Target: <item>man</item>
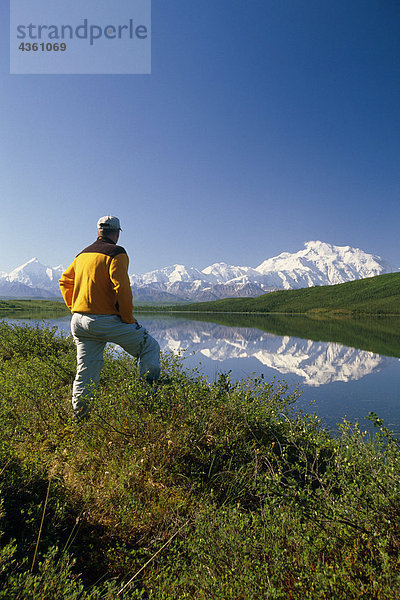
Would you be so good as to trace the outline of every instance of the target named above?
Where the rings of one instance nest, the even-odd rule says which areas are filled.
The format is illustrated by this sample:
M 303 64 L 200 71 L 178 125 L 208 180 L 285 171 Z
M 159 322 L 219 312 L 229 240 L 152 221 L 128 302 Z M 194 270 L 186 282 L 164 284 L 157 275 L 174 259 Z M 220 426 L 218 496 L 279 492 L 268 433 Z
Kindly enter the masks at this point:
M 103 352 L 107 342 L 116 343 L 133 356 L 138 357 L 140 374 L 150 383 L 158 379 L 160 372 L 160 346 L 137 321 L 133 316 L 133 301 L 128 272 L 129 260 L 125 249 L 117 245 L 121 229 L 119 218 L 112 216 L 103 216 L 97 223 L 98 237 L 96 241 L 81 252 L 63 274 L 59 281 L 60 288 L 65 302 L 72 313 L 71 330 L 77 349 L 77 371 L 73 385 L 72 404 L 75 417 L 78 421 L 88 416 L 90 409 L 90 401 L 93 394 L 93 385 L 97 385 L 104 362 Z

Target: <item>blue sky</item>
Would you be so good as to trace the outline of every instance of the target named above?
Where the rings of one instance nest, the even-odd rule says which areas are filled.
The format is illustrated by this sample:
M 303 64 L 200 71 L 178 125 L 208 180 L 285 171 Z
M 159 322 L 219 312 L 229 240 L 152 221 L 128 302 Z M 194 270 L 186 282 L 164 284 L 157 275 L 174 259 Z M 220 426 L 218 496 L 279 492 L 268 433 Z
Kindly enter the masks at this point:
M 123 230 L 120 240 L 131 256 L 130 272 L 141 273 L 175 263 L 202 268 L 214 262 L 253 266 L 283 251 L 298 251 L 306 241 L 318 239 L 338 245 L 351 245 L 379 255 L 400 267 L 399 227 L 400 223 L 400 4 L 395 0 L 329 0 L 152 0 L 152 75 L 9 75 L 9 6 L 4 0 L 0 6 L 1 37 L 0 42 L 0 200 L 4 223 L 0 244 L 0 270 L 9 271 L 36 255 L 44 265 L 69 264 L 77 253 L 96 238 L 96 220 L 105 213 L 120 216 Z

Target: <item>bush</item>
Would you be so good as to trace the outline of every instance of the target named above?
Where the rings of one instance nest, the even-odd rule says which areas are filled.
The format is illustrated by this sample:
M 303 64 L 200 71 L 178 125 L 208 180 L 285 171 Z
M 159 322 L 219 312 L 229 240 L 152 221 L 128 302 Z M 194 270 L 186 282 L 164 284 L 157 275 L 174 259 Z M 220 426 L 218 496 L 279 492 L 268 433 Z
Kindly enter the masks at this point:
M 135 360 L 109 349 L 90 420 L 78 426 L 71 421 L 70 390 L 75 368 L 74 348 L 70 338 L 58 338 L 51 329 L 2 328 L 0 373 L 3 396 L 0 405 L 1 446 L 0 451 L 3 544 L 0 573 L 4 598 L 57 597 L 61 598 L 238 599 L 283 598 L 287 599 L 352 598 L 391 599 L 400 594 L 399 548 L 400 468 L 398 443 L 377 416 L 372 416 L 378 432 L 373 440 L 351 423 L 343 422 L 340 437 L 332 437 L 316 417 L 296 410 L 297 391 L 289 395 L 286 383 L 257 381 L 232 382 L 226 373 L 211 385 L 203 376 L 189 377 L 179 357 L 163 356 L 163 370 L 173 376 L 171 385 L 150 387 L 138 377 Z M 37 544 L 37 559 L 30 573 Z

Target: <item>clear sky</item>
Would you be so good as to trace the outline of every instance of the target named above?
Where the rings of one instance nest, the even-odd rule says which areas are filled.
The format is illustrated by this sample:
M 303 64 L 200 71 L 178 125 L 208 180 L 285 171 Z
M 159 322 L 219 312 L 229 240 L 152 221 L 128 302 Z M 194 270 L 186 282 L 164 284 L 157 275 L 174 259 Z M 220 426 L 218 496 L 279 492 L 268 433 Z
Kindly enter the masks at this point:
M 338 245 L 351 245 L 382 256 L 400 267 L 400 2 L 389 0 L 152 0 L 152 75 L 9 75 L 9 8 L 6 0 L 0 3 L 0 194 L 3 223 L 0 241 L 0 270 L 9 271 L 35 256 L 46 265 L 69 264 L 77 253 L 96 238 L 96 219 L 105 214 L 119 215 L 123 230 L 120 241 L 131 257 L 130 272 L 141 273 L 176 263 L 202 268 L 217 261 L 254 267 L 279 252 L 301 250 L 305 241 L 317 239 Z

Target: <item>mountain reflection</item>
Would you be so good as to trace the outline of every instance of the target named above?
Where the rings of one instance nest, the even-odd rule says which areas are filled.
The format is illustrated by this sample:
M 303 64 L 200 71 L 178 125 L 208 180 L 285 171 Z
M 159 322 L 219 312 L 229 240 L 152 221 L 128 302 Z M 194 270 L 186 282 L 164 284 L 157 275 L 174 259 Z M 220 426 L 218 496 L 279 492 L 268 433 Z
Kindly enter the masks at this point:
M 316 387 L 334 382 L 346 382 L 358 380 L 374 372 L 380 371 L 391 359 L 369 351 L 344 346 L 335 342 L 322 342 L 272 334 L 254 328 L 230 327 L 208 322 L 192 321 L 181 319 L 145 319 L 147 327 L 160 343 L 162 350 L 169 350 L 175 353 L 180 352 L 184 354 L 199 353 L 206 358 L 220 363 L 229 359 L 256 359 L 261 365 L 275 370 L 282 374 L 293 374 L 299 377 L 303 384 Z

